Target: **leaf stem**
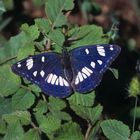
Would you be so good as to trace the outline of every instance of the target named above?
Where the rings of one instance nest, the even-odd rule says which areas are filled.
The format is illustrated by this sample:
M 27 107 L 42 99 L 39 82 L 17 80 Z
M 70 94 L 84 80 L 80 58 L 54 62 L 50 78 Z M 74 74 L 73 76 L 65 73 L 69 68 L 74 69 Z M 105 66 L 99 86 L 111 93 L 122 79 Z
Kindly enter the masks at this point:
M 1 65 L 7 62 L 12 60 L 13 59 L 17 58 L 17 56 L 12 56 L 14 57 L 10 57 L 6 59 L 1 63 L 0 64 Z
M 51 40 L 49 38 L 45 49 L 48 50 L 50 50 L 51 42 Z
M 136 116 L 136 110 L 138 99 L 136 95 L 135 100 L 134 113 L 133 117 L 133 121 L 132 134 L 135 130 L 135 126 Z
M 92 128 L 92 126 L 89 122 L 88 126 L 85 136 L 84 140 L 88 140 L 89 135 Z
M 42 97 L 45 102 L 47 101 L 45 95 L 42 94 Z
M 28 91 L 32 91 L 29 87 L 22 85 L 20 85 L 20 87 Z
M 32 121 L 31 123 L 31 125 L 34 129 L 38 130 L 39 134 L 41 134 L 41 132 L 40 128 L 36 126 Z

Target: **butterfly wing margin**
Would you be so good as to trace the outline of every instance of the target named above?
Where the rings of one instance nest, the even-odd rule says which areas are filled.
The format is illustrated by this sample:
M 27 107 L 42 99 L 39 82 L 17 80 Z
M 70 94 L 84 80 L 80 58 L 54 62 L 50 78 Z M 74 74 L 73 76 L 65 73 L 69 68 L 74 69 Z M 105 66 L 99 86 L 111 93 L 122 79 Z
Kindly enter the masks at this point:
M 87 92 L 92 90 L 97 86 L 100 84 L 103 74 L 115 59 L 119 54 L 121 49 L 120 48 L 120 47 L 116 45 L 106 44 L 102 44 L 104 45 L 100 45 L 86 46 L 80 47 L 72 50 L 71 53 L 71 63 L 73 71 L 74 79 L 73 77 L 72 85 L 75 90 L 81 93 Z
M 12 71 L 18 75 L 23 77 L 32 82 L 33 83 L 37 84 L 45 94 L 53 96 L 62 98 L 67 96 L 71 94 L 71 88 L 65 77 L 62 64 L 61 63 L 61 58 L 60 54 L 55 53 L 51 52 L 47 52 L 49 53 L 44 53 L 28 57 L 16 63 L 12 66 Z M 56 82 L 57 80 L 57 84 Z

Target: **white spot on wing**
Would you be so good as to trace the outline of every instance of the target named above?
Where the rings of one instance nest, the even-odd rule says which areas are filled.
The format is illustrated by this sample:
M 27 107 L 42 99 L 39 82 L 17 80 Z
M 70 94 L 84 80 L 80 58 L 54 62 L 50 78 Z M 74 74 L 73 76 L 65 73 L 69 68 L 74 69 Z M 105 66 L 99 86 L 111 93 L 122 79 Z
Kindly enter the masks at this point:
M 18 63 L 17 67 L 21 67 L 21 65 L 22 64 Z
M 41 61 L 44 62 L 45 62 L 45 58 L 46 57 L 42 56 Z
M 92 61 L 90 65 L 94 68 L 95 68 L 95 62 Z
M 76 77 L 75 82 L 76 86 L 79 82 L 79 79 L 77 75 Z
M 86 74 L 82 73 L 83 78 L 86 79 L 87 78 Z
M 81 83 L 83 81 L 83 77 L 81 72 L 78 72 L 78 76 Z
M 91 73 L 92 73 L 94 72 L 90 69 L 86 67 L 84 68 Z
M 37 72 L 38 71 L 35 71 L 34 70 L 33 74 L 36 78 Z
M 86 54 L 89 54 L 89 50 L 87 49 L 85 49 Z
M 26 65 L 28 70 L 30 70 L 33 66 L 33 60 L 34 59 L 30 58 L 26 60 Z
M 114 50 L 113 45 L 110 45 L 110 50 L 113 51 Z
M 42 69 L 41 71 L 40 74 L 43 78 L 45 74 L 45 73 Z
M 54 74 L 51 81 L 51 84 L 54 84 L 57 78 L 58 77 Z
M 61 76 L 59 76 L 59 82 L 60 86 L 63 86 L 63 80 Z
M 97 60 L 97 62 L 101 65 L 102 65 L 102 61 L 101 60 Z
M 82 72 L 86 74 L 88 76 L 90 76 L 90 72 L 84 67 L 82 70 Z
M 65 86 L 69 86 L 68 82 L 63 78 L 63 81 Z
M 100 54 L 98 55 L 105 56 L 105 51 L 103 46 L 99 46 L 98 44 L 97 49 L 98 52 Z
M 59 81 L 58 77 L 55 83 L 55 85 L 58 85 L 58 81 L 59 83 L 58 79 Z
M 49 75 L 47 79 L 47 82 L 50 83 L 52 79 L 53 74 L 52 73 L 50 74 Z

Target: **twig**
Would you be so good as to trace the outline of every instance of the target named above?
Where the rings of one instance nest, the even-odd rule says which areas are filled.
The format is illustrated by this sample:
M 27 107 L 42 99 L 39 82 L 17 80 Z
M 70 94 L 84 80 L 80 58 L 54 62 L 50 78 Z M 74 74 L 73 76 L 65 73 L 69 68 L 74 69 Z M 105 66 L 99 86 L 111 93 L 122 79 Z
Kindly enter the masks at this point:
M 136 115 L 136 110 L 138 99 L 136 95 L 135 101 L 134 112 L 133 120 L 133 124 L 132 133 L 134 132 L 135 128 Z
M 84 140 L 88 140 L 89 135 L 92 128 L 92 126 L 89 122 L 88 126 L 85 136 Z

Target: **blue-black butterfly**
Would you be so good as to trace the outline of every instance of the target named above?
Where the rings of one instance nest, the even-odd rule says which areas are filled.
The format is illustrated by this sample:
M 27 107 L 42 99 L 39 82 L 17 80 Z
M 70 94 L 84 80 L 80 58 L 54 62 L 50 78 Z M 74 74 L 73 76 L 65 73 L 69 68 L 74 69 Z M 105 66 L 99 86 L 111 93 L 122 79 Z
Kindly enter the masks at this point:
M 13 72 L 25 78 L 33 83 L 37 84 L 45 94 L 50 95 L 57 97 L 63 98 L 68 96 L 74 91 L 76 91 L 80 93 L 85 93 L 93 90 L 97 86 L 100 84 L 103 74 L 119 54 L 121 50 L 119 46 L 116 45 L 106 44 L 99 45 L 83 46 L 70 50 L 72 51 L 67 51 L 67 47 L 63 47 L 62 52 L 62 54 L 57 53 L 53 52 L 48 52 L 36 55 L 30 56 L 29 57 L 22 60 L 13 65 L 12 68 Z

